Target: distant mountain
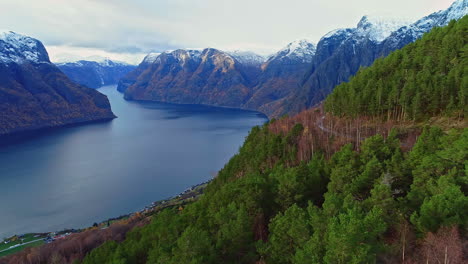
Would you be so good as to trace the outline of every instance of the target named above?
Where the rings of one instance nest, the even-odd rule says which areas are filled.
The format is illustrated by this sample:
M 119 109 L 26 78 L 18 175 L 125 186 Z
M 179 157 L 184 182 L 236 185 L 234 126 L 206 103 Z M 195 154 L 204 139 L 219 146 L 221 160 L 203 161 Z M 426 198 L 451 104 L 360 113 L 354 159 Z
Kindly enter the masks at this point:
M 252 65 L 257 66 L 265 62 L 267 58 L 263 56 L 257 54 L 253 52 L 247 51 L 243 51 L 235 50 L 237 51 L 227 52 L 227 53 L 237 60 L 239 62 L 244 65 Z
M 314 58 L 316 50 L 316 45 L 307 40 L 300 40 L 291 43 L 273 55 L 269 57 L 267 61 L 261 65 L 262 72 L 259 78 L 258 84 L 253 88 L 252 97 L 241 107 L 249 109 L 257 110 L 269 115 L 273 114 L 278 107 L 278 104 L 284 99 L 298 91 L 300 88 L 298 80 L 301 80 Z
M 261 111 L 271 117 L 276 117 L 286 114 L 295 114 L 320 102 L 340 83 L 348 81 L 360 68 L 370 66 L 377 58 L 386 56 L 391 52 L 413 42 L 435 27 L 447 25 L 450 20 L 462 18 L 468 11 L 468 0 L 458 0 L 448 9 L 434 13 L 413 23 L 404 21 L 363 16 L 355 28 L 337 29 L 323 36 L 316 45 L 309 41 L 303 40 L 293 42 L 266 60 L 260 56 L 247 52 L 226 52 L 212 49 L 185 51 L 181 50 L 150 55 L 133 71 L 123 77 L 119 83 L 118 89 L 125 92 L 126 99 L 153 100 L 177 103 L 195 103 L 234 107 Z M 206 60 L 202 59 L 207 52 L 217 53 Z
M 283 49 L 268 58 L 259 55 L 252 52 L 240 51 L 227 52 L 214 49 L 194 50 L 179 50 L 167 52 L 160 54 L 149 54 L 135 70 L 129 73 L 120 80 L 118 90 L 125 93 L 125 98 L 129 99 L 162 101 L 176 103 L 194 103 L 243 108 L 258 110 L 269 113 L 274 101 L 290 95 L 298 89 L 297 80 L 301 78 L 311 62 L 315 52 L 315 45 L 305 40 L 300 40 L 289 44 Z
M 135 83 L 138 78 L 143 72 L 147 71 L 148 67 L 155 61 L 160 54 L 161 53 L 151 53 L 146 56 L 145 57 L 141 63 L 133 70 L 129 72 L 125 75 L 121 77 L 118 83 L 118 85 L 117 90 L 123 93 L 127 88 Z
M 106 96 L 92 89 L 84 87 L 73 82 L 54 65 L 50 62 L 48 54 L 42 43 L 36 39 L 15 33 L 11 31 L 0 33 L 0 136 L 17 132 L 91 121 L 110 119 L 115 117 L 111 110 L 109 102 Z
M 350 77 L 357 73 L 360 67 L 370 66 L 377 58 L 386 56 L 391 52 L 413 42 L 435 27 L 446 26 L 452 19 L 459 19 L 468 13 L 468 0 L 458 0 L 448 9 L 431 14 L 411 24 L 392 20 L 385 20 L 364 16 L 355 28 L 335 30 L 326 35 L 319 41 L 314 59 L 310 68 L 300 84 L 301 88 L 295 95 L 284 100 L 273 115 L 276 116 L 287 113 L 293 114 L 311 107 L 324 99 L 333 89 L 338 84 L 348 81 Z
M 74 62 L 62 63 L 56 63 L 57 67 L 71 79 L 76 82 L 91 88 L 98 88 L 107 85 L 117 84 L 122 77 L 136 68 L 136 66 L 121 62 L 116 62 L 106 58 L 99 61 L 92 61 L 82 60 Z
M 234 55 L 212 48 L 201 50 L 178 50 L 165 52 L 155 57 L 150 55 L 145 58 L 138 68 L 124 77 L 119 84 L 118 89 L 125 92 L 125 98 L 133 100 L 150 100 L 175 103 L 200 104 L 234 107 L 239 107 L 248 99 L 251 93 L 251 88 L 255 85 L 257 76 L 260 71 L 260 64 L 249 59 L 247 64 L 243 64 L 238 60 L 248 60 L 244 57 L 240 58 L 238 54 Z

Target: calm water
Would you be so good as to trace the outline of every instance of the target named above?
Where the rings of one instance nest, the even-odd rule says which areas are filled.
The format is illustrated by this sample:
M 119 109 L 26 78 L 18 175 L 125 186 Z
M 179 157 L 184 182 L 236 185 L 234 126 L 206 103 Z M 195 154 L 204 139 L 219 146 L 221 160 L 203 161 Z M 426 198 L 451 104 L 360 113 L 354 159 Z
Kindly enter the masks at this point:
M 251 127 L 264 123 L 266 119 L 263 115 L 255 112 L 200 106 L 177 105 L 157 103 L 141 103 L 125 101 L 112 85 L 98 89 L 109 97 L 114 112 L 119 118 L 109 122 L 54 130 L 10 145 L 0 147 L 0 238 L 14 234 L 60 230 L 66 228 L 74 228 L 92 225 L 93 223 L 141 209 L 152 202 L 172 196 L 195 184 L 210 179 L 214 173 L 220 169 L 238 149 Z

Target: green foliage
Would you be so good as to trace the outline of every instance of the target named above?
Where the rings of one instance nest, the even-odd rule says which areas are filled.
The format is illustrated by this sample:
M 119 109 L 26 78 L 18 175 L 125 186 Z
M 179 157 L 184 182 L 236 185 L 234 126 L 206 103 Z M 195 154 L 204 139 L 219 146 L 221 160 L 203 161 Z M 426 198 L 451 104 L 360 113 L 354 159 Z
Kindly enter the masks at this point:
M 440 227 L 444 226 L 449 227 L 455 225 L 467 226 L 468 220 L 468 197 L 462 193 L 459 186 L 453 182 L 453 178 L 448 175 L 439 178 L 436 185 L 432 188 L 431 195 L 432 196 L 426 197 L 418 213 L 418 212 L 413 213 L 411 220 L 421 232 L 436 232 Z
M 468 114 L 468 86 L 467 47 L 468 15 L 456 22 L 452 21 L 447 27 L 434 29 L 415 42 L 403 48 L 392 53 L 385 58 L 376 60 L 373 65 L 365 69 L 361 69 L 348 83 L 344 83 L 336 87 L 330 96 L 326 99 L 325 108 L 336 115 L 356 117 L 360 115 L 381 116 L 386 118 L 419 120 L 442 114 L 450 115 L 455 114 L 464 115 Z
M 362 212 L 357 208 L 351 208 L 346 213 L 342 213 L 331 219 L 326 237 L 326 252 L 324 259 L 324 263 L 375 263 L 376 256 L 381 246 L 380 237 L 386 229 L 385 223 L 382 219 L 382 211 L 378 209 L 374 209 L 366 214 Z
M 300 208 L 294 204 L 283 213 L 285 214 L 280 213 L 274 218 L 272 220 L 269 226 L 270 233 L 269 240 L 266 251 L 267 259 L 267 263 L 276 263 L 280 264 L 285 263 L 291 263 L 293 257 L 297 249 L 306 243 L 310 236 L 310 232 L 305 210 Z

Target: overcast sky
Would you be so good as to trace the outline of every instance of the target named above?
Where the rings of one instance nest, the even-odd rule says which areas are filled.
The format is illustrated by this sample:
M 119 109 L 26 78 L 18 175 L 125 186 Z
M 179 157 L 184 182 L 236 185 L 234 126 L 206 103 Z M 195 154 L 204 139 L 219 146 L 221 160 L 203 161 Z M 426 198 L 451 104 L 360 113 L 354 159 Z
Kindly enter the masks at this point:
M 355 26 L 363 15 L 369 15 L 416 20 L 435 11 L 448 8 L 454 0 L 0 0 L 0 28 L 25 34 L 39 39 L 45 44 L 53 61 L 98 55 L 136 63 L 148 52 L 159 52 L 170 49 L 211 47 L 228 50 L 238 49 L 255 51 L 262 54 L 272 53 L 294 40 L 305 38 L 318 42 L 321 36 L 334 29 Z

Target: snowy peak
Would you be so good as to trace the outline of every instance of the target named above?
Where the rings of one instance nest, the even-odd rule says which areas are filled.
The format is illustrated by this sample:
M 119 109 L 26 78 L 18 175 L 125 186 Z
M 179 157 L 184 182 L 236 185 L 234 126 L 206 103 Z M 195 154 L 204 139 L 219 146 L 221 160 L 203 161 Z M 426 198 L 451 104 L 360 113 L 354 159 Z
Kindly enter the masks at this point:
M 404 26 L 410 24 L 408 21 L 405 21 L 393 19 L 385 19 L 376 17 L 364 16 L 359 22 L 357 26 L 357 34 L 361 36 L 361 37 L 365 37 L 375 42 L 381 42 L 390 36 L 394 32 Z
M 0 62 L 7 63 L 23 63 L 27 62 L 38 63 L 50 63 L 49 57 L 45 48 L 41 42 L 33 38 L 10 31 L 2 31 L 0 34 Z
M 265 62 L 266 58 L 253 52 L 236 50 L 237 51 L 226 52 L 242 64 L 249 65 L 259 65 Z
M 118 61 L 114 61 L 108 58 L 101 57 L 97 56 L 91 56 L 93 57 L 89 57 L 86 59 L 75 61 L 70 62 L 56 63 L 57 66 L 72 66 L 79 67 L 83 66 L 94 65 L 102 67 L 106 67 L 125 66 L 132 66 L 129 64 L 124 62 Z
M 298 40 L 290 43 L 284 48 L 274 55 L 270 57 L 268 61 L 287 58 L 291 59 L 295 59 L 299 60 L 304 63 L 310 63 L 315 55 L 316 49 L 316 45 L 311 42 L 307 40 L 303 39 L 304 40 Z
M 338 37 L 339 36 L 344 36 L 343 38 L 345 39 L 349 37 L 353 34 L 354 30 L 352 29 L 342 29 L 344 28 L 340 29 L 333 30 L 328 33 L 321 38 L 321 40 Z
M 431 14 L 421 19 L 410 25 L 404 27 L 400 29 L 389 37 L 389 41 L 396 43 L 400 39 L 407 38 L 413 41 L 421 37 L 425 33 L 429 31 L 434 27 L 440 27 L 445 26 L 452 20 L 457 20 L 463 17 L 468 14 L 468 0 L 458 0 L 453 3 L 448 9 L 439 11 Z
M 149 53 L 148 56 L 147 54 L 143 60 L 143 63 L 151 63 L 155 62 L 157 58 L 158 58 L 161 53 Z
M 153 63 L 164 63 L 169 59 L 173 59 L 177 61 L 179 63 L 183 65 L 188 61 L 191 60 L 199 61 L 202 53 L 202 49 L 179 49 L 175 50 L 169 50 L 162 53 L 154 59 Z
M 446 10 L 446 14 L 445 23 L 447 23 L 454 19 L 457 20 L 468 14 L 468 0 L 457 0 Z
M 204 49 L 187 49 L 169 50 L 164 52 L 160 54 L 156 53 L 151 53 L 146 56 L 143 62 L 150 63 L 163 63 L 168 61 L 173 62 L 171 59 L 174 59 L 178 64 L 185 65 L 186 61 L 200 62 L 209 60 L 210 58 L 214 58 L 217 63 L 223 60 L 232 64 L 236 62 L 246 65 L 259 65 L 266 61 L 265 57 L 259 55 L 255 53 L 248 51 L 237 51 L 227 52 L 223 51 L 213 48 L 206 48 Z

